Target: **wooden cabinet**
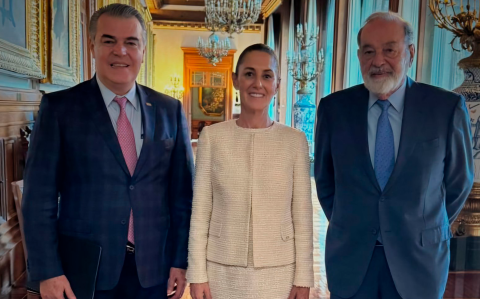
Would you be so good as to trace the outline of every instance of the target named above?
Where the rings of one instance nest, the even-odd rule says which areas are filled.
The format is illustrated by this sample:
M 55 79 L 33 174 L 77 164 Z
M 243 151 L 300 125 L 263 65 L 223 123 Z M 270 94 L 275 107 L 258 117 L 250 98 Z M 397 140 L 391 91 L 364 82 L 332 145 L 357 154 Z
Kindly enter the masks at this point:
M 233 70 L 233 56 L 236 50 L 230 50 L 228 55 L 222 59 L 222 61 L 215 66 L 209 63 L 207 59 L 199 55 L 197 48 L 181 48 L 184 52 L 184 88 L 185 90 L 183 104 L 185 112 L 190 129 L 191 139 L 198 139 L 199 131 L 205 126 L 231 119 L 232 117 L 233 92 L 232 74 Z
M 26 276 L 26 264 L 24 254 L 24 247 L 23 236 L 19 221 L 19 216 L 14 197 L 12 182 L 22 179 L 28 145 L 28 138 L 37 112 L 41 94 L 36 90 L 26 90 L 0 87 L 0 298 L 24 298 L 26 292 L 25 288 Z

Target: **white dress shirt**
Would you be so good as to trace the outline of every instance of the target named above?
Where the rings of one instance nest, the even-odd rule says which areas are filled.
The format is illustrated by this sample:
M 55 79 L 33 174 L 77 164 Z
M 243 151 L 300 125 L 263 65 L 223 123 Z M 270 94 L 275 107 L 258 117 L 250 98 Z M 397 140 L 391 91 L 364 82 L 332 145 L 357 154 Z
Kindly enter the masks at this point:
M 132 126 L 135 138 L 137 157 L 139 157 L 142 147 L 143 143 L 142 132 L 142 114 L 140 106 L 140 102 L 137 94 L 136 93 L 136 83 L 132 88 L 127 94 L 123 95 L 117 95 L 111 91 L 102 83 L 98 77 L 96 77 L 97 82 L 99 86 L 102 96 L 106 106 L 114 129 L 117 134 L 117 121 L 121 110 L 119 105 L 114 101 L 115 97 L 126 97 L 128 101 L 126 105 L 126 114 L 129 121 Z

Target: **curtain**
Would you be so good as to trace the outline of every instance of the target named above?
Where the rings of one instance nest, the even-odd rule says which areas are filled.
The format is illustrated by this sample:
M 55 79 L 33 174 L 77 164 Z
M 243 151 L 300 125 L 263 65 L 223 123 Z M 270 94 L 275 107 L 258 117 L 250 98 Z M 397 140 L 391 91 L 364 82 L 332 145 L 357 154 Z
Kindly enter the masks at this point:
M 446 89 L 451 90 L 457 87 L 463 82 L 464 78 L 463 71 L 456 65 L 460 60 L 472 54 L 466 50 L 462 50 L 458 38 L 453 45 L 459 52 L 453 50 L 450 43 L 454 36 L 453 33 L 435 26 L 436 23 L 429 9 L 427 9 L 425 32 L 424 53 L 422 67 L 422 78 L 419 78 L 419 81 Z M 455 9 L 459 11 L 459 3 Z
M 417 51 L 419 46 L 418 43 L 418 38 L 419 16 L 420 0 L 403 0 L 400 7 L 400 15 L 407 21 L 412 25 L 414 33 L 414 43 Z M 417 55 L 415 55 L 412 65 L 409 70 L 407 74 L 409 77 L 415 80 L 416 78 Z
M 294 83 L 293 76 L 288 71 L 287 84 L 287 93 L 286 108 L 286 112 L 285 125 L 292 126 L 292 110 L 294 99 L 295 101 L 294 94 Z M 289 23 L 289 30 L 288 37 L 289 35 L 288 44 L 288 50 L 292 52 L 295 48 L 295 32 L 294 7 L 295 0 L 291 0 L 290 14 Z
M 308 32 L 312 32 L 310 33 L 316 32 L 318 26 L 317 15 L 317 8 L 316 1 L 318 0 L 309 0 L 307 11 L 307 18 Z M 310 53 L 310 57 L 314 57 L 318 54 L 318 50 L 317 43 L 315 43 L 315 44 L 309 47 L 308 49 Z M 316 99 L 316 87 L 319 82 L 320 82 L 319 78 L 318 78 L 314 81 L 316 85 L 311 87 L 312 93 L 312 99 Z M 312 63 L 312 68 L 314 68 L 313 64 Z
M 332 79 L 333 75 L 332 71 L 333 55 L 333 51 L 335 19 L 335 0 L 328 0 L 327 11 L 327 15 L 326 26 L 324 35 L 325 35 L 323 50 L 324 50 L 324 69 L 322 75 L 322 83 L 321 96 L 324 97 L 328 95 L 332 92 Z
M 360 29 L 364 24 L 365 20 L 373 13 L 379 11 L 388 11 L 389 5 L 389 0 L 350 0 L 349 13 L 348 44 L 349 46 L 347 50 L 345 80 L 344 87 L 346 88 L 363 83 L 360 67 L 357 55 L 358 46 L 357 41 L 357 35 Z
M 267 40 L 266 44 L 271 48 L 274 50 L 275 49 L 274 28 L 273 16 L 271 14 L 268 19 L 268 23 Z M 275 104 L 277 100 L 276 94 L 270 104 L 268 113 L 270 118 L 273 120 L 276 120 L 275 105 Z

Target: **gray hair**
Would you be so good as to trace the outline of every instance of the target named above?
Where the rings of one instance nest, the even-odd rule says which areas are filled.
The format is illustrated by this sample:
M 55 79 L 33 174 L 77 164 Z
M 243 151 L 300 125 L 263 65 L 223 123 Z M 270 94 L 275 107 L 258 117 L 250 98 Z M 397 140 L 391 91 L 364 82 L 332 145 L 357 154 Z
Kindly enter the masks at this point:
M 89 34 L 92 41 L 94 41 L 96 36 L 98 21 L 101 15 L 105 14 L 112 17 L 123 18 L 131 18 L 135 17 L 138 21 L 142 28 L 142 32 L 143 42 L 145 45 L 147 38 L 146 27 L 145 22 L 140 12 L 133 7 L 129 5 L 114 3 L 116 4 L 111 4 L 103 7 L 96 11 L 92 16 L 90 20 L 89 29 Z
M 389 11 L 390 12 L 377 12 L 370 15 L 365 22 L 364 26 L 359 30 L 357 37 L 357 41 L 359 48 L 361 43 L 360 39 L 361 37 L 361 33 L 364 27 L 369 23 L 375 20 L 379 19 L 387 21 L 398 22 L 403 25 L 405 36 L 405 43 L 407 48 L 414 43 L 414 33 L 412 25 L 397 14 Z

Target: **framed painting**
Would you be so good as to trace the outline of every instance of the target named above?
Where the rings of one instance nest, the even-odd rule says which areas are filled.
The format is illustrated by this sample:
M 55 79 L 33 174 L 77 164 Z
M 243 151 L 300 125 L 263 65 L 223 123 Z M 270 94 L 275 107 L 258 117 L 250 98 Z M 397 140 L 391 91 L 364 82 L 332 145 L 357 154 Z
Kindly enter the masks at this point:
M 45 78 L 47 70 L 45 39 L 46 31 L 45 20 L 47 9 L 43 0 L 1 0 L 0 5 L 0 44 L 0 68 L 16 73 L 23 77 L 41 79 Z
M 72 86 L 80 82 L 80 27 L 80 1 L 72 0 L 50 0 L 51 7 L 50 11 L 51 15 L 49 19 L 51 23 L 51 28 L 49 41 L 50 49 L 50 67 L 51 71 L 48 80 L 49 83 L 65 86 Z
M 199 90 L 199 107 L 205 115 L 210 116 L 222 116 L 225 112 L 225 102 L 226 88 L 201 87 Z

